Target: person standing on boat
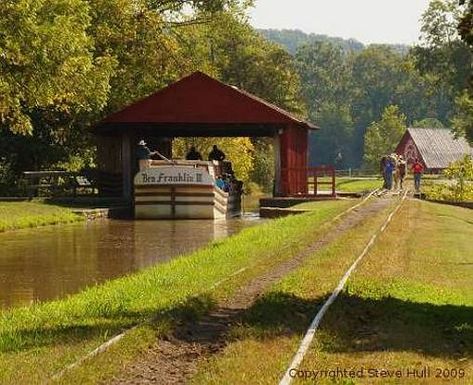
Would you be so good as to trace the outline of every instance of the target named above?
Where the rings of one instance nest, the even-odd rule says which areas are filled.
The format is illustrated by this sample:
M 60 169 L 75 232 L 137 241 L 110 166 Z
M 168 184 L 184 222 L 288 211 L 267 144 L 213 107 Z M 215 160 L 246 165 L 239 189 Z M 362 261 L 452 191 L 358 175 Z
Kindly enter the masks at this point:
M 195 146 L 191 146 L 191 147 L 189 151 L 186 156 L 186 160 L 202 160 L 202 155 L 196 150 Z
M 160 155 L 159 152 L 155 151 L 153 152 L 146 146 L 146 142 L 144 140 L 140 140 L 136 153 L 137 158 L 139 162 L 139 167 L 140 171 L 141 171 L 150 167 L 151 165 L 151 156 L 156 155 Z
M 220 162 L 224 160 L 226 156 L 225 156 L 224 152 L 220 150 L 217 146 L 218 145 L 213 145 L 213 149 L 212 150 L 209 154 L 208 159 L 210 161 L 218 161 Z

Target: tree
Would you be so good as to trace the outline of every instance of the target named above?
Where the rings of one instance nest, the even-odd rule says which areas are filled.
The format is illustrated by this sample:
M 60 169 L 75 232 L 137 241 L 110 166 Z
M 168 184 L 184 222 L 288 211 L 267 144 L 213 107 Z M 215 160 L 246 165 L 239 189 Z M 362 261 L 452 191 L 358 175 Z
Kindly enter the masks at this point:
M 464 11 L 460 18 L 458 26 L 458 31 L 463 41 L 471 47 L 469 48 L 473 48 L 473 0 L 460 0 L 460 4 L 465 6 Z
M 351 162 L 351 144 L 353 136 L 353 122 L 351 118 L 349 107 L 327 102 L 321 106 L 316 123 L 321 127 L 320 131 L 313 132 L 310 136 L 310 149 L 311 147 L 310 160 L 310 164 L 325 164 L 334 165 L 338 168 L 345 168 L 350 166 Z
M 450 164 L 448 168 L 444 172 L 445 176 L 455 181 L 455 185 L 451 187 L 452 194 L 454 199 L 458 201 L 462 201 L 465 200 L 467 194 L 473 193 L 472 187 L 468 182 L 473 180 L 473 165 L 472 156 L 467 155 L 459 160 Z
M 465 92 L 456 98 L 456 112 L 452 120 L 452 127 L 453 131 L 457 137 L 464 136 L 473 146 L 473 98 L 469 92 L 465 91 Z
M 422 14 L 421 38 L 424 44 L 429 47 L 440 47 L 458 40 L 459 36 L 457 28 L 461 15 L 461 10 L 459 9 L 457 0 L 431 0 L 427 10 Z
M 395 149 L 406 130 L 406 117 L 399 110 L 397 106 L 392 105 L 385 108 L 380 121 L 371 123 L 365 135 L 365 148 L 364 159 L 366 168 L 375 169 L 378 165 L 382 156 L 391 154 Z
M 353 152 L 358 155 L 357 164 L 359 164 L 363 156 L 364 138 L 366 130 L 370 123 L 380 119 L 384 109 L 389 105 L 397 103 L 397 90 L 404 80 L 403 65 L 403 58 L 385 46 L 374 45 L 369 47 L 358 55 L 354 55 L 349 58 L 352 70 L 351 90 L 352 94 L 352 117 L 355 123 L 355 139 L 353 145 Z
M 457 30 L 462 16 L 462 9 L 456 0 L 432 0 L 422 18 L 422 45 L 414 48 L 412 52 L 417 67 L 430 84 L 430 92 L 437 106 L 436 108 L 439 112 L 438 117 L 446 125 L 450 119 L 454 108 L 456 96 L 466 88 L 471 75 L 473 55 L 466 44 L 461 39 Z
M 303 87 L 303 93 L 308 106 L 310 120 L 320 126 L 321 130 L 310 135 L 310 164 L 337 164 L 337 167 L 346 167 L 351 160 L 351 143 L 353 139 L 353 124 L 350 114 L 350 94 L 349 90 L 350 80 L 350 70 L 346 59 L 346 55 L 341 48 L 326 42 L 316 42 L 299 47 L 295 58 L 297 69 L 299 73 Z
M 82 0 L 25 0 L 20 2 L 5 1 L 0 3 L 0 31 L 0 50 L 1 54 L 0 71 L 0 129 L 22 134 L 32 134 L 34 130 L 33 114 L 46 122 L 60 121 L 62 133 L 66 132 L 75 114 L 100 109 L 106 104 L 109 90 L 109 81 L 114 65 L 113 59 L 107 55 L 95 56 L 93 52 L 93 41 L 87 33 L 91 21 L 88 3 Z
M 302 46 L 297 52 L 295 57 L 297 70 L 300 76 L 303 87 L 303 92 L 306 99 L 310 104 L 311 115 L 317 118 L 317 115 L 323 103 L 346 103 L 347 92 L 349 76 L 349 70 L 346 63 L 346 56 L 340 48 L 326 42 L 316 42 L 309 45 Z
M 420 120 L 416 121 L 413 123 L 413 127 L 418 128 L 445 128 L 445 126 L 438 119 L 432 118 L 427 118 Z

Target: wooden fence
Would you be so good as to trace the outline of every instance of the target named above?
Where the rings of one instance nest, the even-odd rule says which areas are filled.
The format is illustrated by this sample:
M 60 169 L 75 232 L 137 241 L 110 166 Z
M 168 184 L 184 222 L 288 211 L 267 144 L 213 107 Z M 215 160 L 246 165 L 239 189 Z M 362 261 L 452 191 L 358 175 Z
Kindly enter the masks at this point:
M 281 178 L 281 190 L 283 196 L 293 197 L 295 196 L 299 197 L 304 196 L 308 197 L 317 196 L 336 196 L 335 170 L 334 166 L 317 166 L 319 167 L 299 168 L 290 168 L 282 169 Z

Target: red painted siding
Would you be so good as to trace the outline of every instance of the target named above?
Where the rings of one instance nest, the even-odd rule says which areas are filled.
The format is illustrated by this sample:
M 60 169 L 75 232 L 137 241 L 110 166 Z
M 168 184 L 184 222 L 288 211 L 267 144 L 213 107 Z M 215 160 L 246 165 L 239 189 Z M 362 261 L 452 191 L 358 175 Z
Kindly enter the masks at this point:
M 284 130 L 281 136 L 281 185 L 281 190 L 283 195 L 307 194 L 307 190 L 308 144 L 308 132 L 293 126 L 290 126 Z

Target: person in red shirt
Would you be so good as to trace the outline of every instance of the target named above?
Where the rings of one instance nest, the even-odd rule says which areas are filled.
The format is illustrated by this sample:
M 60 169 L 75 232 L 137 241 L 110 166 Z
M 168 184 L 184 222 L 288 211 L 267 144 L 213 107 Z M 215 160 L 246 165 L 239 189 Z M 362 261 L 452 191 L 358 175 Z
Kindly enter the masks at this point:
M 416 158 L 414 163 L 412 167 L 412 172 L 413 170 L 414 176 L 415 188 L 416 192 L 419 192 L 420 190 L 421 177 L 424 170 L 422 163 Z

